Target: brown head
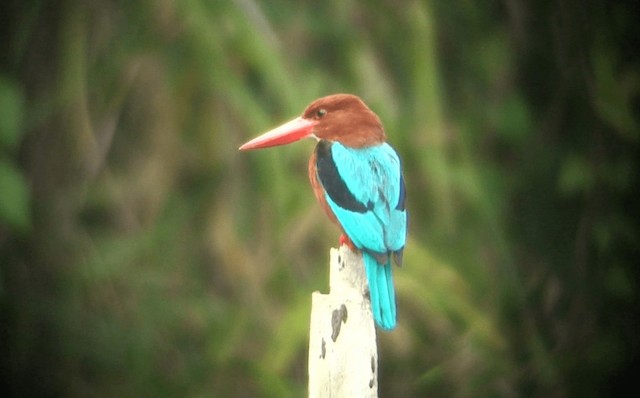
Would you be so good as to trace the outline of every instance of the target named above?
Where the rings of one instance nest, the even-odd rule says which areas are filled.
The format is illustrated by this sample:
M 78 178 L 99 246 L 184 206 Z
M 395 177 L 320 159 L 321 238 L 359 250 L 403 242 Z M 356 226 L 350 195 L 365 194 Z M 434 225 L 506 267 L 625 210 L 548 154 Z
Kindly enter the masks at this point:
M 340 142 L 349 147 L 361 147 L 379 144 L 385 141 L 386 137 L 380 120 L 376 114 L 368 108 L 364 102 L 357 96 L 348 94 L 336 94 L 315 100 L 305 109 L 302 118 L 309 120 L 313 120 L 317 122 L 313 129 L 313 135 L 319 139 Z
M 356 148 L 377 145 L 385 141 L 386 137 L 380 120 L 377 115 L 368 108 L 361 99 L 356 96 L 348 94 L 335 94 L 315 100 L 306 108 L 302 116 L 292 120 L 242 145 L 239 150 L 255 149 L 287 144 L 308 137 L 313 137 L 320 140 L 338 141 L 346 146 Z

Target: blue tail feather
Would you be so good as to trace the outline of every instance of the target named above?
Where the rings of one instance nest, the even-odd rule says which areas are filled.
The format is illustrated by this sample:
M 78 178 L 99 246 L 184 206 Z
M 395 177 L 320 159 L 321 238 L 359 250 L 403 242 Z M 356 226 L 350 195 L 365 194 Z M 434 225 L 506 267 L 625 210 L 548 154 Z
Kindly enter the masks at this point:
M 367 279 L 369 287 L 369 293 L 371 305 L 373 316 L 376 321 L 376 323 L 381 324 L 382 315 L 381 314 L 381 309 L 379 303 L 379 299 L 378 284 L 373 282 L 377 280 L 377 270 L 379 266 L 373 257 L 366 253 L 363 253 L 363 257 Z
M 382 266 L 387 286 L 387 292 L 389 303 L 389 308 L 388 325 L 390 325 L 389 329 L 395 328 L 396 324 L 396 319 L 397 315 L 396 304 L 395 289 L 393 281 L 392 271 L 393 267 L 392 266 L 391 259 L 390 257 L 386 265 Z
M 395 294 L 392 276 L 392 267 L 390 261 L 383 265 L 378 263 L 375 258 L 364 251 L 363 256 L 365 268 L 369 285 L 371 305 L 374 318 L 379 327 L 386 330 L 390 330 L 396 327 L 396 309 Z

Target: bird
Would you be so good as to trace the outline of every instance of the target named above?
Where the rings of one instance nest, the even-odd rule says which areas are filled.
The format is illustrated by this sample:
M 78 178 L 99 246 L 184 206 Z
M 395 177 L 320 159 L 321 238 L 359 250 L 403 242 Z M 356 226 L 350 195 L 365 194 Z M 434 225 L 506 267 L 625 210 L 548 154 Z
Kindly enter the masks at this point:
M 385 331 L 395 329 L 397 322 L 396 296 L 393 281 L 392 259 L 397 266 L 401 266 L 407 233 L 406 189 L 400 159 L 396 151 L 386 141 L 386 134 L 380 119 L 357 95 L 340 93 L 322 97 L 310 103 L 301 115 L 243 144 L 238 150 L 244 151 L 288 144 L 306 138 L 314 138 L 317 143 L 308 165 L 309 179 L 316 198 L 330 220 L 341 229 L 340 243 L 362 254 L 369 290 L 372 313 L 376 324 Z

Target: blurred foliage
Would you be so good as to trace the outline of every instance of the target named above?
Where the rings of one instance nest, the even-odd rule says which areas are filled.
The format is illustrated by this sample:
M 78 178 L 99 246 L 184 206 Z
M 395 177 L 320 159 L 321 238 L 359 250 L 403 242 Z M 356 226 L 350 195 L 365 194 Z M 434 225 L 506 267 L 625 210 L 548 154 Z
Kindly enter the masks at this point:
M 1 4 L 0 135 L 0 284 L 2 379 L 11 396 L 168 396 L 296 397 L 306 395 L 306 355 L 311 291 L 326 290 L 329 246 L 337 244 L 337 231 L 322 215 L 307 184 L 306 164 L 313 142 L 241 155 L 236 149 L 242 142 L 300 113 L 313 98 L 336 92 L 358 93 L 383 119 L 391 142 L 403 157 L 409 194 L 410 232 L 404 267 L 395 271 L 400 313 L 398 329 L 380 335 L 380 396 L 505 397 L 617 396 L 626 388 L 638 360 L 637 260 L 640 243 L 638 188 L 640 78 L 637 23 L 632 2 L 473 2 L 389 1 L 261 2 L 249 0 L 31 1 L 8 0 Z
M 27 229 L 29 225 L 29 196 L 25 180 L 15 163 L 15 154 L 22 130 L 20 125 L 22 121 L 23 99 L 20 91 L 14 82 L 0 74 L 0 152 L 0 189 L 2 196 L 2 201 L 0 201 L 0 220 L 18 232 Z

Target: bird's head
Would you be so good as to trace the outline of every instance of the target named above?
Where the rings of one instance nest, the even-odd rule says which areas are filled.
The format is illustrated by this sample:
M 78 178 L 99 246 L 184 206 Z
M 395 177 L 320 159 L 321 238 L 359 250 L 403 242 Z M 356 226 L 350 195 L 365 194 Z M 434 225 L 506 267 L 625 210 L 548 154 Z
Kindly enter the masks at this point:
M 307 107 L 302 115 L 242 145 L 239 149 L 244 150 L 256 149 L 287 144 L 305 138 L 310 137 L 320 140 L 338 141 L 346 146 L 357 148 L 380 144 L 386 139 L 382 125 L 378 116 L 367 107 L 361 99 L 356 96 L 348 94 L 335 94 L 315 100 Z

